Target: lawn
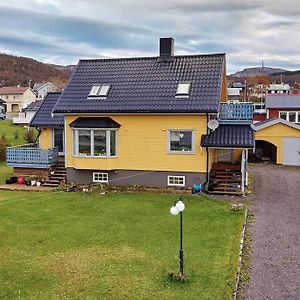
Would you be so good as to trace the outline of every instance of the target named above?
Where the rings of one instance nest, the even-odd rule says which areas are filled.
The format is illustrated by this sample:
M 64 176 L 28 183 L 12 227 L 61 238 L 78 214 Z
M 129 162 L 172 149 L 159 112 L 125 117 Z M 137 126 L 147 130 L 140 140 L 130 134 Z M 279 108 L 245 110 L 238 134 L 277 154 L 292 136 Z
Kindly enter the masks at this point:
M 21 145 L 26 143 L 24 137 L 27 130 L 27 128 L 13 124 L 11 121 L 7 120 L 3 121 L 0 121 L 0 139 L 4 137 L 6 138 L 8 144 L 13 146 L 16 145 Z
M 7 162 L 0 162 L 0 185 L 4 184 L 6 179 L 7 179 L 12 176 L 13 176 L 13 168 L 9 167 L 6 163 Z M 1 194 L 1 190 L 0 192 Z
M 186 299 L 231 299 L 235 278 L 239 247 L 239 240 L 243 219 L 243 213 L 230 211 L 228 203 L 209 200 L 204 197 L 188 197 L 184 214 L 184 242 L 185 270 L 189 277 L 186 283 L 174 283 L 166 280 L 167 273 L 178 270 L 178 246 L 179 217 L 170 215 L 169 210 L 177 196 L 161 194 L 127 193 L 111 193 L 104 195 L 55 192 L 18 192 L 0 191 L 0 283 L 0 299 Z

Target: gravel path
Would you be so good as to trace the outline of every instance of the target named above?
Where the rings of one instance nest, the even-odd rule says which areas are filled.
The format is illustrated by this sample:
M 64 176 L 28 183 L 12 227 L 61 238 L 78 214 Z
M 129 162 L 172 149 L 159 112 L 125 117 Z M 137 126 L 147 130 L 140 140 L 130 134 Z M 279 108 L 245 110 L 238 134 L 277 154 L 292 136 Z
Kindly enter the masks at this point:
M 254 176 L 254 196 L 249 199 L 251 209 L 254 214 L 254 221 L 250 227 L 250 232 L 252 233 L 251 256 L 251 266 L 250 275 L 251 279 L 245 290 L 245 298 L 251 300 L 269 299 L 276 300 L 300 300 L 300 168 L 289 168 L 280 166 L 268 165 L 251 165 L 250 171 Z

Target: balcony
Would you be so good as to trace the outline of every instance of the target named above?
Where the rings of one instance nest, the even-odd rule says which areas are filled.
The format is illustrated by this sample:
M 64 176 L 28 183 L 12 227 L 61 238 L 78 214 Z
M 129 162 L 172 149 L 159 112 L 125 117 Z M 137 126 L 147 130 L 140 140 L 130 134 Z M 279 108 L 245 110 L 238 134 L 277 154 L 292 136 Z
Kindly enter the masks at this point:
M 244 103 L 240 103 L 232 104 L 231 103 L 221 104 L 219 116 L 219 121 L 222 123 L 226 123 L 230 124 L 235 123 L 244 124 L 248 124 L 252 123 L 254 110 L 253 103 L 245 102 Z
M 40 149 L 35 145 L 29 144 L 31 145 L 25 145 L 13 147 L 8 147 L 6 150 L 6 160 L 7 164 L 13 167 L 22 168 L 33 168 L 46 169 L 52 166 L 57 162 L 58 158 L 58 148 L 46 149 Z

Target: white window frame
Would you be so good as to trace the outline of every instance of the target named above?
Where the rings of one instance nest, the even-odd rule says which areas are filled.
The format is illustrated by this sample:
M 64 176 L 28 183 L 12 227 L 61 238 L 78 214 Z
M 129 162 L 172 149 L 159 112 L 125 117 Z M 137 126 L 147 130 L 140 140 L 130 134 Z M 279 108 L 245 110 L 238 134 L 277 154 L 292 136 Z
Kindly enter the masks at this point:
M 74 157 L 93 158 L 116 158 L 118 155 L 118 130 L 114 128 L 73 128 L 73 155 Z M 94 131 L 97 131 L 100 130 L 106 131 L 106 155 L 104 156 L 95 156 L 94 153 Z M 91 132 L 91 155 L 83 155 L 79 154 L 79 130 L 87 130 Z M 110 142 L 111 135 L 111 131 L 115 131 L 115 155 L 111 156 L 110 154 L 111 150 L 110 148 L 111 144 Z
M 190 154 L 195 154 L 195 129 L 168 129 L 167 132 L 167 153 L 172 154 L 187 154 L 192 155 Z M 171 148 L 170 141 L 171 143 L 170 135 L 172 131 L 176 131 L 191 132 L 192 134 L 192 147 L 191 151 L 185 151 L 171 150 Z
M 110 84 L 94 84 L 91 89 L 89 93 L 89 97 L 107 97 L 108 94 L 111 86 Z
M 108 183 L 109 179 L 109 177 L 108 173 L 102 172 L 93 172 L 93 182 L 96 183 Z M 100 175 L 102 178 L 103 179 L 99 179 Z M 98 176 L 98 179 L 96 179 L 96 176 Z
M 287 116 L 286 120 L 290 122 L 290 113 L 294 113 L 296 114 L 295 118 L 295 122 L 292 122 L 293 123 L 300 123 L 300 112 L 298 111 L 279 111 L 279 118 L 281 118 L 281 114 L 286 112 Z
M 168 175 L 167 180 L 167 186 L 174 186 L 181 187 L 185 187 L 186 177 L 187 176 L 177 175 Z M 183 183 L 182 184 L 170 183 L 170 179 L 176 179 L 174 180 L 178 179 L 183 181 Z

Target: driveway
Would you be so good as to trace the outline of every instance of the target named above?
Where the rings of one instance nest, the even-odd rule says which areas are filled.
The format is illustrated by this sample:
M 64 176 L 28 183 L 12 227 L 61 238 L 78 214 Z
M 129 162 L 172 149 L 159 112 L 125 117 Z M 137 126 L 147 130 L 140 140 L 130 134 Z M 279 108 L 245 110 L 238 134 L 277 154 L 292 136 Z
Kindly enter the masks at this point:
M 254 221 L 249 227 L 252 235 L 251 254 L 251 260 L 250 281 L 245 290 L 246 299 L 253 300 L 267 299 L 278 300 L 299 300 L 300 298 L 300 168 L 296 168 L 271 165 L 265 165 L 260 164 L 250 166 L 250 172 L 254 177 L 254 195 L 249 200 L 251 209 L 254 214 Z

